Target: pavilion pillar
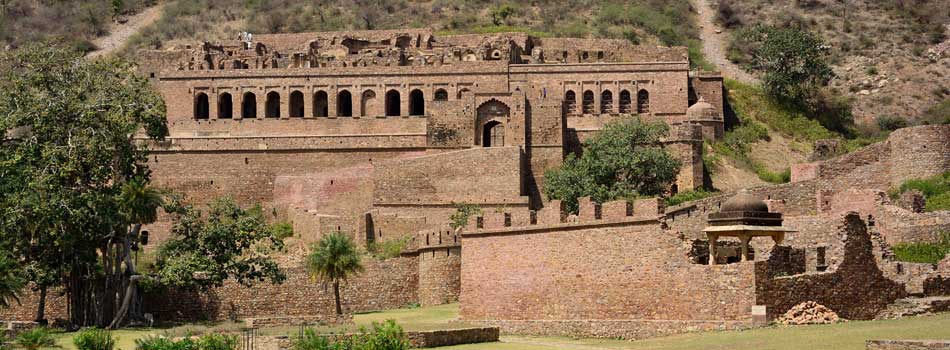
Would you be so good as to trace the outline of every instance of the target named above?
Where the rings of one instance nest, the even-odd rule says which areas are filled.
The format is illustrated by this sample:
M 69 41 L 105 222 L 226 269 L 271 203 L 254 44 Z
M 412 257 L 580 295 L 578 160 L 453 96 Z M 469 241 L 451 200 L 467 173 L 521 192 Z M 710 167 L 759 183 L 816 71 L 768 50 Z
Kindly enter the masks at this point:
M 741 253 L 740 260 L 741 262 L 745 262 L 749 260 L 749 244 L 751 237 L 750 235 L 746 234 L 747 235 L 742 235 L 739 237 L 741 242 Z
M 711 267 L 711 265 L 716 265 L 717 255 L 717 243 L 718 235 L 710 234 L 708 235 L 709 243 L 709 259 L 708 263 Z

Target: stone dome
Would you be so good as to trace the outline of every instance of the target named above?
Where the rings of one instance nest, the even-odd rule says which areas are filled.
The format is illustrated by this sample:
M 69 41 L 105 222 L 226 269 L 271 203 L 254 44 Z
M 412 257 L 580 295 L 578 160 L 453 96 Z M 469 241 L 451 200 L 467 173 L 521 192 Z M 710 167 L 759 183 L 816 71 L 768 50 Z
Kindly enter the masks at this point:
M 720 212 L 762 212 L 769 213 L 768 205 L 763 201 L 758 198 L 747 191 L 743 190 L 733 197 L 723 203 L 720 208 Z
M 703 120 L 714 119 L 718 120 L 723 118 L 718 111 L 714 106 L 707 102 L 700 96 L 699 100 L 687 109 L 687 118 L 693 120 Z

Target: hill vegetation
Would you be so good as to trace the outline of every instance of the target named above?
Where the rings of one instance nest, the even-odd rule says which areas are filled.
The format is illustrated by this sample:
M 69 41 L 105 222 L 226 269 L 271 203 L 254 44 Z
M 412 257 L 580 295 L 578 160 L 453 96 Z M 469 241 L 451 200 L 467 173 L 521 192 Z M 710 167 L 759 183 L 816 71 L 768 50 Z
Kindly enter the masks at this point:
M 85 52 L 93 50 L 92 39 L 107 34 L 110 23 L 114 20 L 133 14 L 145 7 L 154 5 L 157 0 L 95 0 L 73 1 L 49 0 L 0 0 L 0 47 L 18 47 L 31 42 L 42 40 L 52 37 L 56 37 L 73 47 Z
M 877 119 L 906 119 L 910 124 L 943 122 L 944 115 L 933 115 L 933 108 L 950 97 L 950 52 L 942 52 L 948 44 L 950 14 L 943 0 L 888 0 L 882 1 L 860 0 L 713 0 L 718 10 L 718 20 L 733 37 L 729 50 L 729 59 L 747 67 L 753 62 L 746 32 L 760 24 L 803 29 L 817 34 L 826 42 L 836 77 L 830 82 L 834 92 L 851 98 L 856 120 L 866 128 L 879 130 Z

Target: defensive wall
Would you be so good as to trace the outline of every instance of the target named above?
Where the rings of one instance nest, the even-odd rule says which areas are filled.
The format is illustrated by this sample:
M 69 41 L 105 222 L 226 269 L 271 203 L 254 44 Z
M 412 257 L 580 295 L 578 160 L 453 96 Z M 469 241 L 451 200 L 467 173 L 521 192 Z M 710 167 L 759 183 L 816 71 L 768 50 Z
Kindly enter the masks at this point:
M 554 209 L 560 206 L 556 200 L 537 213 L 529 213 L 526 226 L 517 212 L 497 213 L 471 219 L 462 234 L 464 250 L 461 266 L 461 318 L 466 321 L 499 326 L 505 333 L 640 338 L 698 330 L 746 328 L 773 319 L 799 302 L 816 300 L 851 319 L 870 319 L 894 300 L 907 295 L 903 284 L 889 279 L 879 267 L 872 239 L 859 213 L 838 214 L 831 229 L 822 221 L 824 236 L 838 241 L 822 243 L 820 262 L 813 255 L 818 247 L 801 243 L 801 247 L 780 245 L 757 251 L 754 261 L 707 265 L 708 251 L 697 251 L 694 241 L 671 228 L 659 200 L 619 201 L 597 204 L 585 198 L 576 217 Z

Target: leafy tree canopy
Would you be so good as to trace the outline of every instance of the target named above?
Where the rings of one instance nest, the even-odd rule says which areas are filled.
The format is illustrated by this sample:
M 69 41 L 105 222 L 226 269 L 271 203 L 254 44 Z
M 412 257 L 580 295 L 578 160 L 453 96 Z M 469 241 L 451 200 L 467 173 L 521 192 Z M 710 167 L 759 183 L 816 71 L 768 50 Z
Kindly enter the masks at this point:
M 242 210 L 231 198 L 220 198 L 211 202 L 206 216 L 198 209 L 190 205 L 183 205 L 179 199 L 170 200 L 165 209 L 177 216 L 172 232 L 172 237 L 159 248 L 156 264 L 158 281 L 161 285 L 202 290 L 222 286 L 227 279 L 233 279 L 242 285 L 249 286 L 256 282 L 282 283 L 286 277 L 269 253 L 284 249 L 282 237 L 286 235 L 284 226 L 268 224 L 260 206 Z
M 605 126 L 601 133 L 583 142 L 583 151 L 581 156 L 569 155 L 561 167 L 547 171 L 545 175 L 545 193 L 549 199 L 564 200 L 570 212 L 578 212 L 578 198 L 588 196 L 598 202 L 642 196 L 661 195 L 676 178 L 681 164 L 664 147 L 660 140 L 668 134 L 668 126 L 661 122 L 644 122 L 638 117 L 622 117 Z
M 762 80 L 766 93 L 775 98 L 801 102 L 819 88 L 826 85 L 833 78 L 834 73 L 826 61 L 827 47 L 819 37 L 807 31 L 792 27 L 778 27 L 759 25 L 742 32 L 744 39 L 752 45 L 752 66 L 763 73 Z
M 80 54 L 53 43 L 39 43 L 0 53 L 0 196 L 0 241 L 7 244 L 15 258 L 23 263 L 32 282 L 47 286 L 65 281 L 70 303 L 71 321 L 83 326 L 103 319 L 102 310 L 91 310 L 95 296 L 94 285 L 104 272 L 107 258 L 115 255 L 106 251 L 126 234 L 132 218 L 122 214 L 121 188 L 129 179 L 138 178 L 147 183 L 146 150 L 134 140 L 138 134 L 160 140 L 167 132 L 164 102 L 145 79 L 136 75 L 130 64 L 117 60 L 84 60 Z
M 25 287 L 26 281 L 20 268 L 17 262 L 11 258 L 5 253 L 0 253 L 0 308 L 5 308 L 10 306 L 12 302 L 19 302 L 18 296 L 21 290 Z

